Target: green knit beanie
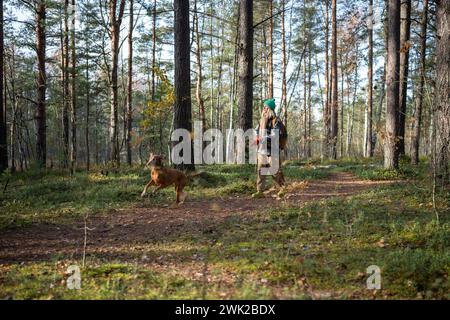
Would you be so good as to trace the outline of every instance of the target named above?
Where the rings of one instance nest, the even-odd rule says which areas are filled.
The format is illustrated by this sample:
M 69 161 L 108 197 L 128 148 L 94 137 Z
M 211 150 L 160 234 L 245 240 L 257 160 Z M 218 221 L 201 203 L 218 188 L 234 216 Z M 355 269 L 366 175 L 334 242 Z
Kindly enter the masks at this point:
M 276 106 L 275 101 L 275 99 L 268 99 L 264 101 L 264 105 L 269 107 L 272 111 L 275 111 Z

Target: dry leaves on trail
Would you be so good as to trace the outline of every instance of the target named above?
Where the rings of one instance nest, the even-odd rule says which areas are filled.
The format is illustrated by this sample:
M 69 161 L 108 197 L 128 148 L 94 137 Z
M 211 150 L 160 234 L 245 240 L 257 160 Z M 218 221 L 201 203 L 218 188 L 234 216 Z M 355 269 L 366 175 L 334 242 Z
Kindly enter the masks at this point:
M 268 196 L 262 200 L 256 200 L 246 195 L 232 196 L 228 198 L 204 199 L 188 201 L 176 208 L 158 207 L 147 207 L 118 210 L 101 215 L 90 217 L 88 223 L 91 230 L 88 234 L 88 242 L 87 253 L 106 259 L 114 258 L 126 261 L 135 259 L 137 254 L 128 248 L 135 245 L 145 246 L 156 243 L 162 239 L 175 239 L 179 236 L 191 233 L 210 233 L 215 231 L 231 217 L 238 216 L 244 221 L 251 218 L 256 213 L 281 205 L 298 206 L 306 202 L 317 201 L 334 196 L 346 196 L 359 193 L 374 186 L 389 182 L 367 181 L 361 180 L 348 173 L 333 173 L 325 179 L 309 181 L 293 181 L 288 184 L 281 202 Z M 6 263 L 26 261 L 46 261 L 53 256 L 57 255 L 70 256 L 80 256 L 84 234 L 84 220 L 79 220 L 69 225 L 45 224 L 34 225 L 27 228 L 6 231 L 0 234 L 0 263 Z M 388 245 L 381 241 L 377 245 L 381 247 Z

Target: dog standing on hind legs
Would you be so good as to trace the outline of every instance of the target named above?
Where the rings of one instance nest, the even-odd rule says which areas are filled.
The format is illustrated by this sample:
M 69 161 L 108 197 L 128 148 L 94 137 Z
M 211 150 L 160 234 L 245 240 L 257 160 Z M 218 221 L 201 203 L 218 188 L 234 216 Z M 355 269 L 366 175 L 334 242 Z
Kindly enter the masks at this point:
M 148 189 L 151 185 L 155 185 L 157 187 L 152 191 L 152 195 L 153 194 L 160 189 L 165 188 L 171 185 L 175 185 L 176 197 L 176 204 L 183 203 L 186 198 L 187 194 L 183 189 L 187 183 L 187 177 L 182 171 L 174 169 L 169 168 L 165 168 L 163 164 L 164 156 L 150 154 L 150 156 L 146 166 L 150 166 L 151 170 L 151 178 L 150 182 L 146 185 L 142 193 L 141 192 L 141 197 L 144 197 Z

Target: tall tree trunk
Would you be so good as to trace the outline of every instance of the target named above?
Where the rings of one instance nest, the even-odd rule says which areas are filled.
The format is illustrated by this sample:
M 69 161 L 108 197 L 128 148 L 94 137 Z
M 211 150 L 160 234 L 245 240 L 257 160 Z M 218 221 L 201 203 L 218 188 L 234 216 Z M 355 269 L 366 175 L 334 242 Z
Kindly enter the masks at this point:
M 128 46 L 128 65 L 127 102 L 127 132 L 126 136 L 127 156 L 127 162 L 131 167 L 132 161 L 132 147 L 131 143 L 132 135 L 132 116 L 133 108 L 132 106 L 133 102 L 132 98 L 133 98 L 132 90 L 133 74 L 133 39 L 134 17 L 134 0 L 129 0 L 129 23 Z
M 355 112 L 355 103 L 356 99 L 355 98 L 355 93 L 353 99 L 351 106 L 351 114 L 350 116 L 350 111 L 348 112 L 347 131 L 347 136 L 346 155 L 350 157 L 350 153 L 353 136 L 353 128 Z M 357 84 L 357 70 L 355 73 L 355 90 L 356 92 Z M 349 78 L 349 76 L 347 76 L 347 83 L 350 83 Z M 348 102 L 350 102 L 349 100 L 348 98 Z
M 399 107 L 399 70 L 400 30 L 400 0 L 390 0 L 388 4 L 388 43 L 386 85 L 386 101 L 387 105 L 386 112 L 386 126 L 384 146 L 384 167 L 387 169 L 398 169 L 398 142 L 397 138 L 398 128 L 397 130 Z
M 273 98 L 274 89 L 273 86 L 273 78 L 274 80 L 273 73 L 273 38 L 274 24 L 272 14 L 273 16 L 273 0 L 268 0 L 269 4 L 269 25 L 268 46 L 268 90 L 269 88 L 268 96 L 269 98 Z
M 324 128 L 322 148 L 322 157 L 329 157 L 329 151 L 330 123 L 330 117 L 329 94 L 330 90 L 329 73 L 329 0 L 325 0 L 325 7 L 326 5 L 325 12 L 326 16 L 325 17 L 325 103 L 323 113 L 323 122 Z
M 436 0 L 436 7 L 436 72 L 435 89 L 433 105 L 433 161 L 435 172 L 435 176 L 442 185 L 450 185 L 450 179 L 449 162 L 450 160 L 450 100 L 449 91 L 450 81 L 449 77 L 450 73 L 450 32 L 449 28 L 450 14 L 450 1 L 446 0 Z
M 46 21 L 46 0 L 39 0 L 36 10 L 36 38 L 37 60 L 37 107 L 35 119 L 36 119 L 37 133 L 36 149 L 38 166 L 42 168 L 46 167 L 46 87 Z
M 264 74 L 264 70 L 265 62 L 263 48 L 267 47 L 265 45 L 264 28 L 261 28 L 261 36 L 264 40 L 261 40 L 261 44 L 259 46 L 259 52 L 258 50 L 258 46 L 256 46 L 257 55 L 261 56 L 260 62 L 257 64 L 259 68 L 259 97 L 261 106 L 263 102 L 265 97 L 266 97 L 264 91 L 265 85 L 266 83 Z M 258 44 L 258 41 L 256 41 L 256 44 Z
M 196 92 L 196 98 L 199 110 L 199 114 L 202 125 L 202 130 L 205 131 L 206 125 L 205 120 L 206 122 L 205 115 L 205 108 L 204 101 L 202 97 L 202 43 L 199 30 L 199 21 L 197 10 L 197 0 L 194 3 L 194 18 L 196 45 L 197 43 L 196 50 L 197 71 Z
M 151 89 L 151 93 L 152 101 L 155 101 L 155 78 L 156 58 L 156 0 L 154 0 L 153 4 L 152 13 L 153 18 L 152 21 L 152 76 Z
M 331 118 L 331 150 L 330 155 L 332 159 L 337 159 L 337 149 L 338 127 L 338 85 L 337 62 L 337 27 L 336 8 L 336 4 L 337 0 L 332 0 L 332 59 L 332 71 L 331 78 L 332 82 L 331 86 L 332 92 Z
M 383 22 L 383 26 L 385 38 L 384 37 L 385 49 L 385 57 L 383 66 L 383 70 L 381 76 L 380 92 L 377 112 L 376 119 L 376 138 L 373 148 L 375 152 L 377 142 L 379 143 L 381 148 L 383 148 L 382 142 L 383 138 L 382 136 L 384 131 L 382 127 L 382 123 L 381 122 L 385 96 L 386 96 L 386 81 L 387 71 L 388 37 L 388 19 L 386 18 Z M 386 0 L 384 2 L 385 11 L 388 12 L 388 1 Z
M 398 139 L 399 156 L 405 154 L 405 127 L 407 94 L 407 84 L 409 68 L 410 29 L 411 19 L 411 0 L 401 0 L 401 12 L 400 43 L 400 72 L 399 79 L 400 83 L 399 94 L 399 102 L 398 125 L 398 131 L 397 135 Z
M 216 108 L 216 127 L 220 130 L 222 130 L 221 125 L 221 112 L 220 107 L 221 107 L 222 85 L 223 61 L 224 43 L 222 39 L 221 41 L 220 48 L 218 48 L 219 54 L 219 59 L 218 74 L 217 87 Z M 223 40 L 224 36 L 224 29 L 223 27 L 221 32 L 222 32 L 221 37 Z
M 109 133 L 110 137 L 110 151 L 109 160 L 113 162 L 114 165 L 120 165 L 118 130 L 118 61 L 119 47 L 120 27 L 122 22 L 125 4 L 125 0 L 120 0 L 119 12 L 117 13 L 117 0 L 109 0 L 109 15 L 110 23 L 111 45 L 111 75 L 110 80 L 111 80 L 110 123 Z
M 340 75 L 341 83 L 341 102 L 340 107 L 338 110 L 340 115 L 338 117 L 340 123 L 338 125 L 339 133 L 338 137 L 339 145 L 339 156 L 343 158 L 343 143 L 344 113 L 345 102 L 344 101 L 344 79 L 345 77 L 344 64 L 342 60 L 344 54 L 343 52 L 343 48 L 341 48 L 339 56 L 340 63 L 341 77 Z M 348 58 L 346 55 L 346 61 L 345 65 L 349 64 L 348 63 Z M 350 94 L 349 85 L 347 85 L 348 87 L 348 95 Z M 355 61 L 357 67 L 357 58 Z M 343 47 L 342 42 L 341 43 L 341 47 Z
M 307 156 L 307 63 L 306 58 L 303 65 L 303 141 L 302 145 L 303 153 L 303 157 L 306 158 Z M 309 56 L 309 51 L 308 54 Z
M 428 12 L 428 0 L 424 0 L 422 16 L 421 22 L 420 43 L 420 49 L 419 80 L 416 95 L 414 118 L 413 120 L 414 122 L 411 145 L 412 146 L 411 153 L 411 161 L 413 165 L 417 165 L 419 162 L 419 154 L 420 138 L 422 119 L 422 113 L 423 99 L 425 78 L 426 58 L 426 40 L 427 34 Z
M 307 103 L 308 107 L 308 120 L 307 125 L 308 129 L 307 136 L 307 157 L 311 159 L 312 153 L 311 144 L 312 136 L 311 138 L 312 116 L 312 109 L 311 88 L 311 79 L 312 75 L 311 60 L 312 53 L 311 46 L 312 45 L 308 44 L 309 48 L 308 59 L 308 99 Z
M 71 130 L 72 128 L 71 137 L 71 170 L 73 173 L 76 169 L 77 153 L 77 138 L 76 134 L 77 130 L 77 103 L 76 80 L 76 59 L 75 36 L 75 23 L 76 19 L 75 10 L 76 1 L 72 0 L 71 5 L 71 14 L 72 18 L 71 35 L 71 109 L 72 113 L 71 122 Z
M 268 55 L 267 50 L 265 50 L 268 46 L 267 38 L 266 33 L 266 27 L 264 24 L 262 27 L 262 43 L 260 48 L 261 50 L 261 79 L 263 86 L 261 92 L 262 90 L 262 102 L 264 99 L 264 97 L 267 98 L 269 94 L 269 90 L 268 81 L 265 81 L 269 74 L 268 71 Z
M 373 157 L 372 128 L 373 102 L 373 0 L 370 0 L 369 2 L 368 35 L 369 49 L 368 56 L 368 91 L 367 106 L 366 125 L 365 146 L 364 144 L 365 151 L 364 155 L 367 157 Z
M 87 83 L 86 94 L 86 122 L 85 131 L 86 159 L 86 170 L 89 171 L 90 169 L 90 148 L 89 138 L 90 116 L 90 106 L 91 102 L 90 89 L 90 81 L 89 76 L 90 69 L 89 58 L 89 54 L 87 54 L 86 57 L 86 79 Z M 86 43 L 86 51 L 88 51 L 89 50 Z
M 210 74 L 210 124 L 211 128 L 214 128 L 214 120 L 213 116 L 214 104 L 214 57 L 213 36 L 213 2 L 210 2 L 210 26 L 209 24 L 210 40 L 209 42 L 210 46 L 210 61 L 211 65 Z
M 15 55 L 15 47 L 12 43 L 10 51 L 8 67 L 9 74 L 10 90 L 11 112 L 10 142 L 11 162 L 11 168 L 10 166 L 11 173 L 16 173 L 16 145 L 20 155 L 21 149 L 21 145 L 18 140 L 16 144 L 17 134 L 17 119 L 18 101 L 16 93 L 16 88 L 15 83 L 16 73 L 15 64 L 16 66 Z M 5 76 L 4 80 L 6 80 L 4 84 L 7 89 L 8 83 L 6 79 L 7 70 L 6 72 L 5 60 L 0 65 L 0 70 L 2 70 Z M 7 114 L 6 113 L 6 104 L 3 110 L 3 115 Z M 1 11 L 0 13 L 0 25 L 3 20 L 1 18 Z M 2 10 L 1 3 L 0 5 L 0 11 Z M 2 45 L 2 42 L 0 38 L 0 45 Z M 0 37 L 3 33 L 0 31 Z M 8 58 L 6 54 L 4 58 Z M 1 82 L 3 79 L 3 75 L 2 77 Z M 1 24 L 0 29 L 2 28 Z
M 352 103 L 351 104 L 352 111 L 351 120 L 350 136 L 349 149 L 350 149 L 353 137 L 353 128 L 354 124 L 355 110 L 357 99 L 357 91 L 359 83 L 359 79 L 358 77 L 359 73 L 358 69 L 358 63 L 356 63 L 355 66 L 353 84 L 353 89 L 352 100 L 350 103 L 350 88 L 348 88 L 349 93 L 348 94 L 348 104 Z M 359 54 L 359 49 L 358 42 L 356 42 L 356 56 L 360 55 Z M 350 83 L 349 79 L 346 83 Z
M 232 88 L 229 93 L 230 108 L 229 119 L 229 126 L 230 134 L 233 127 L 233 118 L 235 99 L 234 92 Z M 234 82 L 235 80 L 233 75 L 234 71 L 232 73 L 232 69 L 230 67 L 229 69 L 229 76 L 232 82 L 232 87 L 234 86 Z M 227 145 L 231 144 L 230 143 L 230 139 L 231 139 L 230 135 L 228 136 L 227 137 Z M 228 150 L 227 148 L 227 152 L 229 152 Z
M 121 152 L 124 145 L 126 150 L 127 138 L 127 124 L 128 116 L 127 118 L 128 100 L 128 71 L 127 69 L 127 74 L 125 76 L 125 65 L 123 55 L 123 50 L 121 53 L 120 61 L 121 69 L 120 78 L 122 82 L 121 87 L 123 88 L 122 92 L 122 96 L 126 98 L 122 101 L 123 105 L 122 116 L 123 121 L 122 138 L 120 143 L 119 141 L 119 153 Z M 126 162 L 127 160 L 127 155 L 126 157 Z
M 308 124 L 307 117 L 307 61 L 306 56 L 303 65 L 303 133 L 302 146 L 303 158 L 307 158 L 307 122 Z M 307 14 L 306 1 L 304 1 L 302 6 L 303 14 L 303 22 L 302 27 L 303 39 L 305 48 L 305 52 L 310 55 L 309 48 L 310 50 L 309 41 L 309 34 L 307 34 L 306 28 Z M 302 127 L 300 124 L 300 128 Z
M 95 131 L 94 149 L 95 147 L 94 154 L 94 160 L 96 165 L 100 164 L 99 147 L 99 109 L 98 104 L 95 104 L 95 112 L 94 125 Z
M 239 128 L 246 130 L 252 128 L 253 107 L 252 109 L 253 87 L 253 0 L 240 0 L 240 8 L 239 31 L 240 35 L 239 48 L 239 76 L 238 99 L 239 121 Z
M 0 110 L 0 174 L 8 167 L 7 142 L 7 135 L 6 112 L 6 104 L 4 104 L 4 99 L 3 95 L 4 85 L 3 81 L 4 77 L 4 45 L 3 14 L 3 0 L 0 0 L 0 105 L 1 103 Z M 10 146 L 13 148 L 13 145 Z
M 16 155 L 15 151 L 16 151 L 15 145 L 16 135 L 16 116 L 17 104 L 17 100 L 15 97 L 14 91 L 13 89 L 13 94 L 12 96 L 13 98 L 11 102 L 12 106 L 11 124 L 10 133 L 10 140 L 11 160 L 11 173 L 15 173 L 16 171 Z
M 69 104 L 70 100 L 69 85 L 69 10 L 69 0 L 65 0 L 64 7 L 64 21 L 63 44 L 62 56 L 63 90 L 63 100 L 62 121 L 63 131 L 62 129 L 63 145 L 63 168 L 68 168 L 69 164 L 69 135 L 70 137 L 69 128 Z
M 234 111 L 236 100 L 237 75 L 238 63 L 238 53 L 239 33 L 239 26 L 240 6 L 238 6 L 238 10 L 236 27 L 236 31 L 234 51 L 234 58 L 232 72 L 232 76 L 229 77 L 232 79 L 231 85 L 230 96 L 230 106 L 229 127 L 229 131 L 227 137 L 227 149 L 226 158 L 228 159 L 234 151 L 231 147 L 231 139 L 233 139 L 232 128 L 233 130 L 233 123 Z
M 175 92 L 174 115 L 174 121 L 173 126 L 174 130 L 182 128 L 192 132 L 191 109 L 190 74 L 190 47 L 189 2 L 181 0 L 174 0 L 174 12 L 175 54 Z M 192 156 L 189 163 L 184 163 L 176 167 L 181 169 L 194 170 L 192 143 L 191 145 L 191 150 Z
M 285 27 L 285 0 L 282 0 L 281 3 L 282 3 L 281 22 L 281 27 L 282 37 L 281 41 L 282 57 L 282 94 L 281 101 L 282 109 L 281 109 L 284 116 L 284 123 L 286 127 L 287 125 L 287 120 L 288 116 L 287 111 L 287 94 L 286 71 L 287 66 L 286 55 L 286 50 Z

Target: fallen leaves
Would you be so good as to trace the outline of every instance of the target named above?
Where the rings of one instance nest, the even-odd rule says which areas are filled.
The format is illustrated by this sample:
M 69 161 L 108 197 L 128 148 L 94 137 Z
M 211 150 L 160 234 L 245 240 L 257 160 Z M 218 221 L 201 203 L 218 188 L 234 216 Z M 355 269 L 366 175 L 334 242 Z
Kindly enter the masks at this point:
M 376 243 L 376 247 L 377 246 L 381 248 L 383 248 L 387 246 L 389 244 L 385 243 L 385 239 L 383 238 L 382 238 Z
M 301 191 L 305 189 L 308 185 L 308 182 L 306 181 L 295 181 L 286 186 L 286 190 L 288 193 L 297 191 Z

